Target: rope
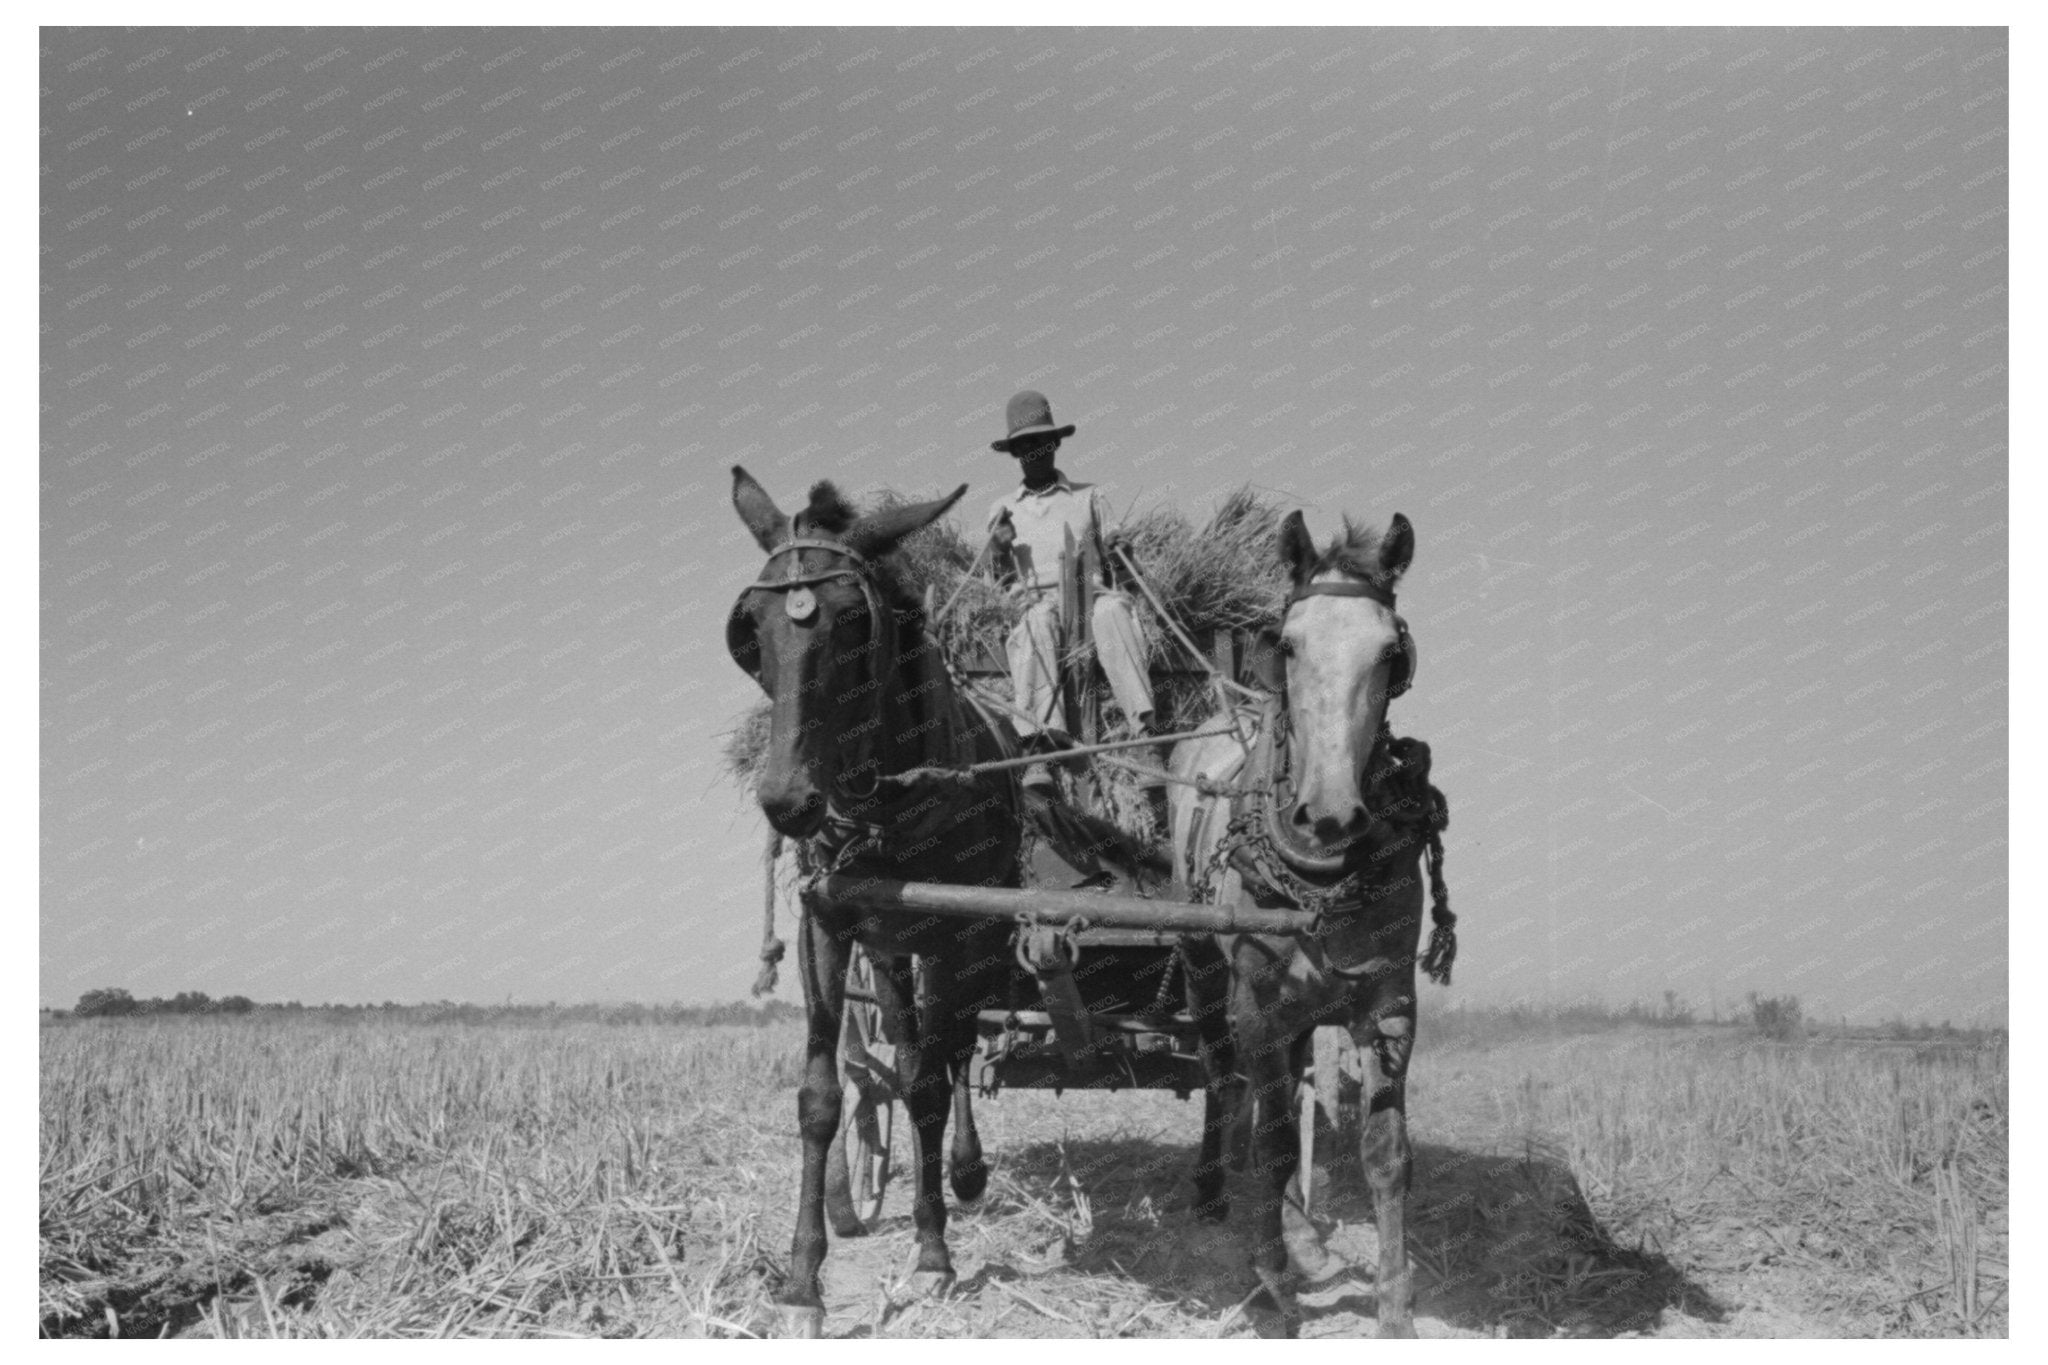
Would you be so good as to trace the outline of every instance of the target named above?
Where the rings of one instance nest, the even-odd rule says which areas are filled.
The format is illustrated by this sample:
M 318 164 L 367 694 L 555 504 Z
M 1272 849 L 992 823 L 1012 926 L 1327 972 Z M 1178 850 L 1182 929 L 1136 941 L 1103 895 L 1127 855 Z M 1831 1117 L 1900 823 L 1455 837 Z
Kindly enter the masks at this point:
M 1261 694 L 1223 675 L 1209 658 L 1196 648 L 1146 579 L 1139 571 L 1128 553 L 1119 545 L 1112 548 L 1142 592 L 1176 639 L 1210 676 L 1218 686 L 1234 690 L 1246 699 L 1258 700 Z
M 847 806 L 841 813 L 843 823 L 859 835 L 835 854 L 838 871 L 859 852 L 882 849 L 888 837 L 900 845 L 915 845 L 938 833 L 954 814 L 934 788 L 949 787 L 970 794 L 981 787 L 974 770 L 939 767 L 918 767 L 876 778 L 873 791 Z M 907 825 L 900 823 L 907 816 L 916 816 Z
M 1218 730 L 1187 731 L 1148 735 L 1136 739 L 1091 746 L 1077 746 L 1031 755 L 1015 760 L 995 760 L 966 769 L 917 771 L 981 772 L 1004 767 L 1023 767 L 1039 761 L 1056 763 L 1072 757 L 1087 756 L 1106 750 L 1172 743 L 1182 739 L 1223 735 L 1235 736 L 1243 745 L 1244 737 L 1233 712 L 1230 727 Z M 1022 710 L 1003 698 L 988 691 L 970 677 L 958 672 L 948 659 L 947 666 L 955 684 L 977 705 L 991 705 L 1035 726 L 1039 723 Z M 1168 780 L 1186 782 L 1169 774 Z
M 985 689 L 971 678 L 956 672 L 953 680 L 973 697 L 984 703 L 993 705 L 1008 713 L 1011 718 L 1024 721 L 1036 730 L 1042 722 L 1011 702 Z M 950 658 L 947 663 L 950 672 L 954 669 Z
M 1147 779 L 1194 787 L 1203 796 L 1239 798 L 1252 795 L 1251 790 L 1205 777 L 1199 774 L 1192 777 L 1183 777 L 1168 770 L 1138 763 L 1119 757 L 1108 757 L 1104 762 Z M 1234 730 L 1208 732 L 1214 734 L 1236 734 Z
M 1447 886 L 1442 873 L 1443 847 L 1440 835 L 1433 829 L 1428 837 L 1427 858 L 1432 897 L 1432 930 L 1428 947 L 1421 960 L 1422 967 L 1431 980 L 1446 987 L 1450 984 L 1452 967 L 1457 949 L 1455 929 L 1456 917 L 1449 909 Z M 1436 791 L 1437 801 L 1443 801 L 1441 793 Z
M 934 620 L 934 627 L 947 616 L 970 581 L 977 581 L 974 576 L 989 548 L 989 542 L 985 541 L 980 548 L 951 595 Z
M 763 940 L 759 955 L 762 964 L 750 994 L 756 997 L 774 993 L 778 983 L 777 965 L 785 955 L 786 946 L 775 932 L 775 912 L 776 902 L 775 873 L 782 846 L 782 835 L 771 830 L 764 854 L 764 895 Z
M 1039 754 L 1026 755 L 1018 758 L 985 761 L 957 771 L 977 773 L 1027 766 L 1035 762 L 1050 761 L 1058 762 L 1074 758 L 1133 748 L 1169 744 L 1184 739 L 1212 737 L 1236 734 L 1235 728 L 1226 728 L 1147 735 L 1139 738 L 1086 745 L 1075 745 Z

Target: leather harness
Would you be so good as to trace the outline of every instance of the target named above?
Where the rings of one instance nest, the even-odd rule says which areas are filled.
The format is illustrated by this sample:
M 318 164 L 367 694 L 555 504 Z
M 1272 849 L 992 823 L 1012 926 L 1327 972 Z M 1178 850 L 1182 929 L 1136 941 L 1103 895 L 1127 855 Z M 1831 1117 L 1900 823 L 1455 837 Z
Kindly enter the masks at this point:
M 1317 921 L 1303 938 L 1332 974 L 1349 979 L 1377 972 L 1378 959 L 1359 964 L 1340 964 L 1323 952 L 1320 933 L 1325 916 L 1366 914 L 1371 908 L 1368 868 L 1349 856 L 1346 870 L 1333 881 L 1313 879 L 1289 864 L 1284 845 L 1271 827 L 1279 801 L 1276 785 L 1284 781 L 1291 766 L 1288 751 L 1288 710 L 1283 683 L 1282 693 L 1260 708 L 1256 746 L 1237 760 L 1225 780 L 1250 769 L 1254 783 L 1244 802 L 1204 802 L 1189 830 L 1186 864 L 1192 871 L 1191 899 L 1202 901 L 1216 894 L 1214 876 L 1226 862 L 1251 890 L 1316 912 Z M 1456 941 L 1441 877 L 1441 830 L 1448 824 L 1448 806 L 1440 791 L 1428 783 L 1426 767 L 1421 776 L 1428 797 L 1413 811 L 1397 806 L 1372 817 L 1419 831 L 1426 842 L 1436 924 L 1422 965 L 1431 977 L 1447 984 Z M 1377 581 L 1351 579 L 1296 585 L 1286 599 L 1281 618 L 1299 601 L 1314 596 L 1365 598 L 1395 609 L 1394 592 Z M 1399 772 L 1414 741 L 1395 740 L 1383 719 L 1368 766 L 1373 772 Z M 1395 615 L 1401 657 L 1386 687 L 1389 702 L 1409 690 L 1415 669 L 1415 649 L 1404 620 Z M 1204 863 L 1198 856 L 1212 818 L 1221 808 L 1230 810 L 1228 826 Z

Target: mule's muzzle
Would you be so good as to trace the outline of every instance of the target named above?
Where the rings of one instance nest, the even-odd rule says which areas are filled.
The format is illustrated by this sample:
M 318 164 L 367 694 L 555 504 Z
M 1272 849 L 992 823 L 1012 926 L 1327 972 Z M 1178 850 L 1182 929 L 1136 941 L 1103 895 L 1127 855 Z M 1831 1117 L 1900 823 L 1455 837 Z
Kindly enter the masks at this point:
M 1340 815 L 1326 812 L 1319 815 L 1305 802 L 1297 802 L 1288 815 L 1290 831 L 1301 844 L 1320 847 L 1322 851 L 1334 852 L 1363 835 L 1369 826 L 1369 816 L 1363 805 L 1355 802 Z

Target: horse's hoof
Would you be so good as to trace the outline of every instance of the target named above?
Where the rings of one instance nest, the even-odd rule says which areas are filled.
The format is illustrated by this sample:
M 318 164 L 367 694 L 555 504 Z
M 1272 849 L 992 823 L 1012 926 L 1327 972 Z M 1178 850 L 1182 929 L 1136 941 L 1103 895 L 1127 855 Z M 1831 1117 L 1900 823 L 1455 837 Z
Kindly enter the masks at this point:
M 784 1322 L 785 1336 L 797 1339 L 818 1339 L 823 1337 L 824 1319 L 825 1315 L 822 1307 L 811 1307 L 791 1305 L 780 1305 L 779 1310 Z
M 914 1271 L 910 1278 L 910 1284 L 914 1293 L 920 1298 L 933 1299 L 942 1299 L 950 1296 L 957 1282 L 955 1271 L 948 1269 L 942 1271 L 924 1270 Z
M 1322 1239 L 1304 1219 L 1282 1233 L 1287 1266 L 1296 1287 L 1311 1287 L 1326 1284 L 1350 1268 L 1345 1260 L 1329 1251 Z
M 1383 1273 L 1376 1288 L 1378 1335 L 1383 1338 L 1412 1338 L 1416 1336 L 1413 1320 L 1413 1307 L 1412 1272 L 1391 1276 Z
M 1200 1222 L 1217 1225 L 1227 1222 L 1230 1210 L 1230 1203 L 1227 1197 L 1218 1196 L 1197 1203 L 1194 1209 L 1195 1215 Z
M 1255 1335 L 1262 1339 L 1295 1339 L 1299 1338 L 1300 1316 L 1298 1311 L 1289 1312 L 1255 1304 L 1247 1314 Z
M 1312 1256 L 1300 1256 L 1294 1248 L 1289 1248 L 1290 1267 L 1298 1278 L 1299 1285 L 1304 1288 L 1314 1288 L 1324 1286 L 1344 1275 L 1350 1268 L 1343 1259 L 1317 1247 Z
M 1277 1272 L 1254 1268 L 1254 1276 L 1258 1283 L 1244 1302 L 1245 1315 L 1257 1337 L 1292 1339 L 1298 1336 L 1301 1317 L 1301 1310 L 1288 1274 L 1284 1270 Z
M 963 1203 L 971 1203 L 979 1200 L 985 1192 L 989 1177 L 989 1170 L 985 1161 L 978 1159 L 970 1164 L 963 1166 L 956 1165 L 951 1172 L 951 1185 L 956 1198 Z
M 870 1229 L 858 1217 L 850 1216 L 843 1222 L 835 1220 L 832 1226 L 834 1236 L 841 1239 L 851 1239 L 865 1237 Z

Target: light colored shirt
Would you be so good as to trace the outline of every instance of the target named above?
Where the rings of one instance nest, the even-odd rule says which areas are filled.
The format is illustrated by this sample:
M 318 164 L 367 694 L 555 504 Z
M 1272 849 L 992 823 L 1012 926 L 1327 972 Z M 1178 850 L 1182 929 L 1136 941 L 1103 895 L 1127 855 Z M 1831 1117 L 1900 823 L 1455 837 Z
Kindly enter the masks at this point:
M 1060 574 L 1066 533 L 1071 531 L 1078 548 L 1090 534 L 1096 537 L 1098 559 L 1107 564 L 1100 537 L 1109 529 L 1110 508 L 1103 493 L 1093 484 L 1074 482 L 1061 475 L 1045 489 L 1035 491 L 1020 485 L 1015 491 L 996 501 L 989 510 L 988 527 L 992 531 L 1007 508 L 1017 537 L 1011 548 L 1017 570 L 1019 588 L 1033 596 L 1061 586 Z

